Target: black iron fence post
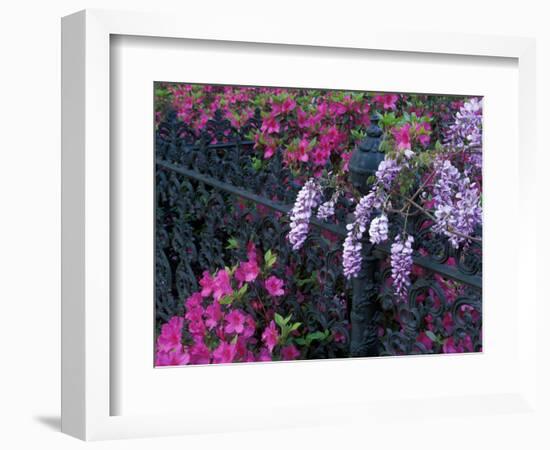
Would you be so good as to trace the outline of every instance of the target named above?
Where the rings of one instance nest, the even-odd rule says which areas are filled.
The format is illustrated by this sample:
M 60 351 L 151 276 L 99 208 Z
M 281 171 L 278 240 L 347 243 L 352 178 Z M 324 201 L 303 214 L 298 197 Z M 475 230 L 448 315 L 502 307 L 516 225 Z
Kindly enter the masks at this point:
M 372 244 L 364 242 L 363 245 L 363 256 L 362 267 L 358 275 L 352 281 L 353 294 L 352 298 L 351 319 L 351 332 L 350 355 L 354 357 L 369 356 L 376 356 L 378 353 L 377 338 L 377 330 L 374 321 L 374 316 L 377 307 L 376 302 L 379 288 L 376 279 L 377 259 L 372 254 Z
M 351 329 L 350 355 L 354 357 L 369 356 L 374 356 L 378 355 L 377 330 L 374 321 L 374 317 L 377 307 L 377 299 L 379 288 L 377 281 L 378 259 L 372 255 L 373 245 L 369 242 L 367 232 L 362 243 L 362 268 L 352 282 Z M 354 151 L 349 165 L 350 179 L 355 188 L 363 195 L 369 191 L 369 177 L 374 176 L 379 164 L 384 158 L 384 153 L 379 150 L 383 132 L 378 123 L 381 117 L 375 112 L 371 117 L 371 123 L 366 132 L 366 137 L 362 140 Z

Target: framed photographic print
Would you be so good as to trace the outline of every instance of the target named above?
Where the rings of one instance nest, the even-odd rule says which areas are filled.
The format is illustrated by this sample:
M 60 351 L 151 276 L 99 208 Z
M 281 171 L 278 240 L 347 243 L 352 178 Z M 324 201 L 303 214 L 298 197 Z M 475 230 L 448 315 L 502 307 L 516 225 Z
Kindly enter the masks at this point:
M 534 102 L 534 44 L 530 39 L 394 33 L 352 30 L 337 37 L 272 30 L 261 35 L 227 25 L 210 31 L 165 15 L 87 11 L 63 18 L 63 431 L 85 440 L 321 424 L 397 420 L 395 409 L 413 416 L 434 406 L 440 415 L 489 415 L 505 407 L 519 414 L 528 412 L 535 397 L 535 356 L 522 344 L 535 337 L 526 312 L 535 305 L 536 294 L 520 302 L 517 288 L 528 274 L 519 262 L 535 248 L 531 238 L 520 248 L 507 248 L 507 262 L 500 256 L 510 228 L 520 220 L 535 221 L 528 202 L 519 202 L 519 193 L 531 190 L 525 171 L 533 161 L 533 121 L 511 112 L 528 110 Z

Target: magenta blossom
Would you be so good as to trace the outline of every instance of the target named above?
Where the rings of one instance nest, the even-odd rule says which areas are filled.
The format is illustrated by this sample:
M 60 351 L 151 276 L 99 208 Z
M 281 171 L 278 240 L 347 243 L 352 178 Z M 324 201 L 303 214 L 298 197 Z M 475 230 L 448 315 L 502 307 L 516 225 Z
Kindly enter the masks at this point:
M 259 354 L 257 358 L 257 361 L 264 361 L 262 362 L 268 361 L 272 361 L 272 358 L 271 351 L 266 348 L 267 347 L 262 347 Z
M 377 103 L 382 105 L 384 109 L 388 110 L 389 109 L 395 109 L 396 107 L 396 103 L 399 99 L 398 95 L 394 94 L 386 94 L 384 95 L 378 95 L 373 98 L 373 100 Z
M 189 354 L 183 353 L 180 351 L 172 351 L 170 352 L 158 352 L 155 363 L 156 366 L 166 366 L 185 365 L 189 364 L 190 360 Z
M 287 345 L 281 349 L 281 356 L 283 360 L 293 360 L 297 359 L 300 355 L 300 353 L 294 345 Z
M 285 293 L 283 288 L 284 284 L 283 280 L 280 279 L 275 276 L 270 276 L 265 282 L 265 287 L 269 294 L 274 297 L 279 296 L 283 296 Z
M 197 292 L 195 293 L 194 293 L 186 299 L 185 304 L 187 310 L 196 309 L 202 309 L 202 298 L 201 293 Z
M 278 133 L 280 130 L 280 125 L 275 116 L 271 115 L 267 117 L 266 117 L 263 122 L 261 127 L 261 131 L 267 133 L 267 134 Z
M 226 325 L 225 330 L 226 333 L 235 333 L 239 334 L 244 331 L 245 321 L 245 316 L 241 311 L 237 310 L 233 310 L 225 316 Z
M 269 323 L 269 326 L 265 328 L 264 332 L 262 334 L 262 341 L 266 346 L 270 353 L 272 352 L 274 347 L 277 345 L 279 336 L 277 328 L 273 320 Z
M 210 351 L 201 339 L 195 338 L 195 344 L 189 348 L 190 360 L 190 364 L 210 364 Z
M 401 127 L 392 129 L 392 133 L 397 145 L 397 149 L 402 150 L 410 150 L 411 148 L 410 129 L 411 125 L 407 123 Z
M 215 278 L 212 278 L 209 273 L 205 271 L 199 283 L 202 287 L 201 293 L 202 297 L 207 297 L 212 294 L 215 300 L 219 300 L 222 296 L 231 294 L 233 291 L 230 284 L 229 275 L 224 268 L 224 270 L 219 271 Z
M 254 242 L 250 241 L 247 245 L 247 256 L 249 261 L 253 261 L 257 262 L 258 258 L 258 253 L 255 245 Z
M 256 324 L 252 316 L 248 315 L 247 314 L 245 320 L 244 329 L 242 335 L 245 338 L 249 338 L 253 336 L 256 330 Z
M 247 282 L 251 282 L 255 280 L 259 274 L 260 269 L 256 261 L 248 261 L 240 264 L 238 268 L 235 272 L 235 278 L 242 283 Z
M 180 351 L 181 349 L 182 330 L 183 324 L 183 317 L 175 316 L 170 319 L 170 321 L 162 326 L 161 333 L 157 340 L 157 347 L 159 352 L 169 352 L 173 350 Z
M 205 323 L 206 327 L 210 330 L 216 326 L 222 317 L 222 313 L 220 304 L 218 302 L 214 302 L 207 307 L 205 311 L 205 319 L 206 317 Z
M 290 97 L 288 97 L 281 103 L 274 103 L 272 107 L 272 115 L 286 114 L 292 111 L 296 106 L 296 101 Z
M 236 353 L 236 349 L 234 344 L 230 344 L 226 342 L 222 341 L 212 354 L 214 363 L 229 363 L 233 362 Z
M 215 285 L 214 280 L 208 272 L 209 271 L 205 271 L 203 272 L 203 276 L 200 280 L 199 283 L 202 287 L 201 294 L 202 297 L 207 297 L 212 294 Z

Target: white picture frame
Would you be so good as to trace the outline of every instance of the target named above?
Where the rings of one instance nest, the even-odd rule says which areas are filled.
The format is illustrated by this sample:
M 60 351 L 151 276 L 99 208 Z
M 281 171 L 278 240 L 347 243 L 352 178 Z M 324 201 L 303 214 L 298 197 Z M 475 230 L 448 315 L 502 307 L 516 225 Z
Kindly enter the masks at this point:
M 186 21 L 183 27 L 181 18 L 168 15 L 88 10 L 65 17 L 62 23 L 62 125 L 62 397 L 62 431 L 85 440 L 154 436 L 213 431 L 266 428 L 267 417 L 271 418 L 269 426 L 294 426 L 338 420 L 366 420 L 382 413 L 387 420 L 402 420 L 390 412 L 390 402 L 350 402 L 345 412 L 330 413 L 331 405 L 307 404 L 287 410 L 282 405 L 274 405 L 271 416 L 265 410 L 243 422 L 244 412 L 236 413 L 232 420 L 223 420 L 222 415 L 178 413 L 112 415 L 112 395 L 117 386 L 112 381 L 111 338 L 117 325 L 111 321 L 111 209 L 111 186 L 116 175 L 110 168 L 111 125 L 110 114 L 112 99 L 110 89 L 111 37 L 116 35 L 266 44 L 279 44 L 331 49 L 332 53 L 348 49 L 359 49 L 416 54 L 511 58 L 518 63 L 519 169 L 518 195 L 525 200 L 517 207 L 524 221 L 534 223 L 536 219 L 532 203 L 536 197 L 528 175 L 535 167 L 535 42 L 528 38 L 478 36 L 437 33 L 400 33 L 375 30 L 352 30 L 334 37 L 311 28 L 307 34 L 294 29 L 244 28 L 221 23 L 206 29 L 200 22 Z M 442 415 L 452 412 L 466 417 L 474 404 L 479 406 L 475 414 L 492 414 L 507 409 L 519 414 L 537 414 L 536 351 L 532 345 L 520 344 L 536 341 L 536 330 L 519 310 L 517 319 L 518 378 L 509 390 L 487 396 L 481 394 L 417 399 L 399 396 L 395 399 L 409 415 L 415 415 L 433 406 L 440 409 Z M 536 261 L 535 234 L 525 238 L 517 257 Z M 536 310 L 536 291 L 522 301 L 522 306 L 531 311 Z M 526 268 L 517 267 L 518 283 L 527 279 Z M 260 365 L 262 373 L 275 370 L 275 365 Z M 357 368 L 361 361 L 356 361 L 345 370 Z M 309 371 L 314 374 L 315 367 L 310 365 Z

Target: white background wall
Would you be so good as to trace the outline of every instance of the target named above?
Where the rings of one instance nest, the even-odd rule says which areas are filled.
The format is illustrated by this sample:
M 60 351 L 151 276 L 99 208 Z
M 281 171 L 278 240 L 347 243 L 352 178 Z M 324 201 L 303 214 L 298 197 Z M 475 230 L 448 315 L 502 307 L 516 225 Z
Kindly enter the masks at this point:
M 201 20 L 208 28 L 210 15 L 217 14 L 230 20 L 235 15 L 282 26 L 322 26 L 329 33 L 338 33 L 349 27 L 365 27 L 372 23 L 402 30 L 459 31 L 481 34 L 508 34 L 537 37 L 538 55 L 539 189 L 548 191 L 546 179 L 550 160 L 546 132 L 549 126 L 550 34 L 548 30 L 549 13 L 543 9 L 544 1 L 469 1 L 451 2 L 418 0 L 311 2 L 277 0 L 272 2 L 246 1 L 90 0 L 67 0 L 47 1 L 21 0 L 3 3 L 0 12 L 0 43 L 2 63 L 0 70 L 0 179 L 2 214 L 0 218 L 0 301 L 3 306 L 0 316 L 0 449 L 33 448 L 81 449 L 85 444 L 59 433 L 60 287 L 60 17 L 83 8 L 183 11 L 182 27 L 186 20 Z M 327 428 L 241 434 L 94 443 L 93 448 L 147 448 L 171 446 L 189 449 L 214 448 L 343 448 L 354 443 L 362 448 L 370 447 L 366 430 Z M 500 416 L 492 419 L 500 424 L 501 432 L 489 435 L 473 422 L 458 418 L 454 421 L 404 421 L 399 430 L 380 429 L 388 436 L 388 448 L 407 446 L 412 429 L 425 427 L 425 448 L 481 448 L 482 442 L 494 448 L 544 448 L 535 431 L 543 424 L 535 423 L 515 427 L 518 419 L 511 416 Z M 550 250 L 543 226 L 539 230 L 539 273 L 545 278 L 543 256 Z M 430 441 L 431 427 L 449 427 L 449 440 L 439 443 Z M 521 237 L 519 230 L 510 230 L 513 236 Z M 541 208 L 540 224 L 547 213 Z M 550 379 L 546 369 L 543 384 Z

